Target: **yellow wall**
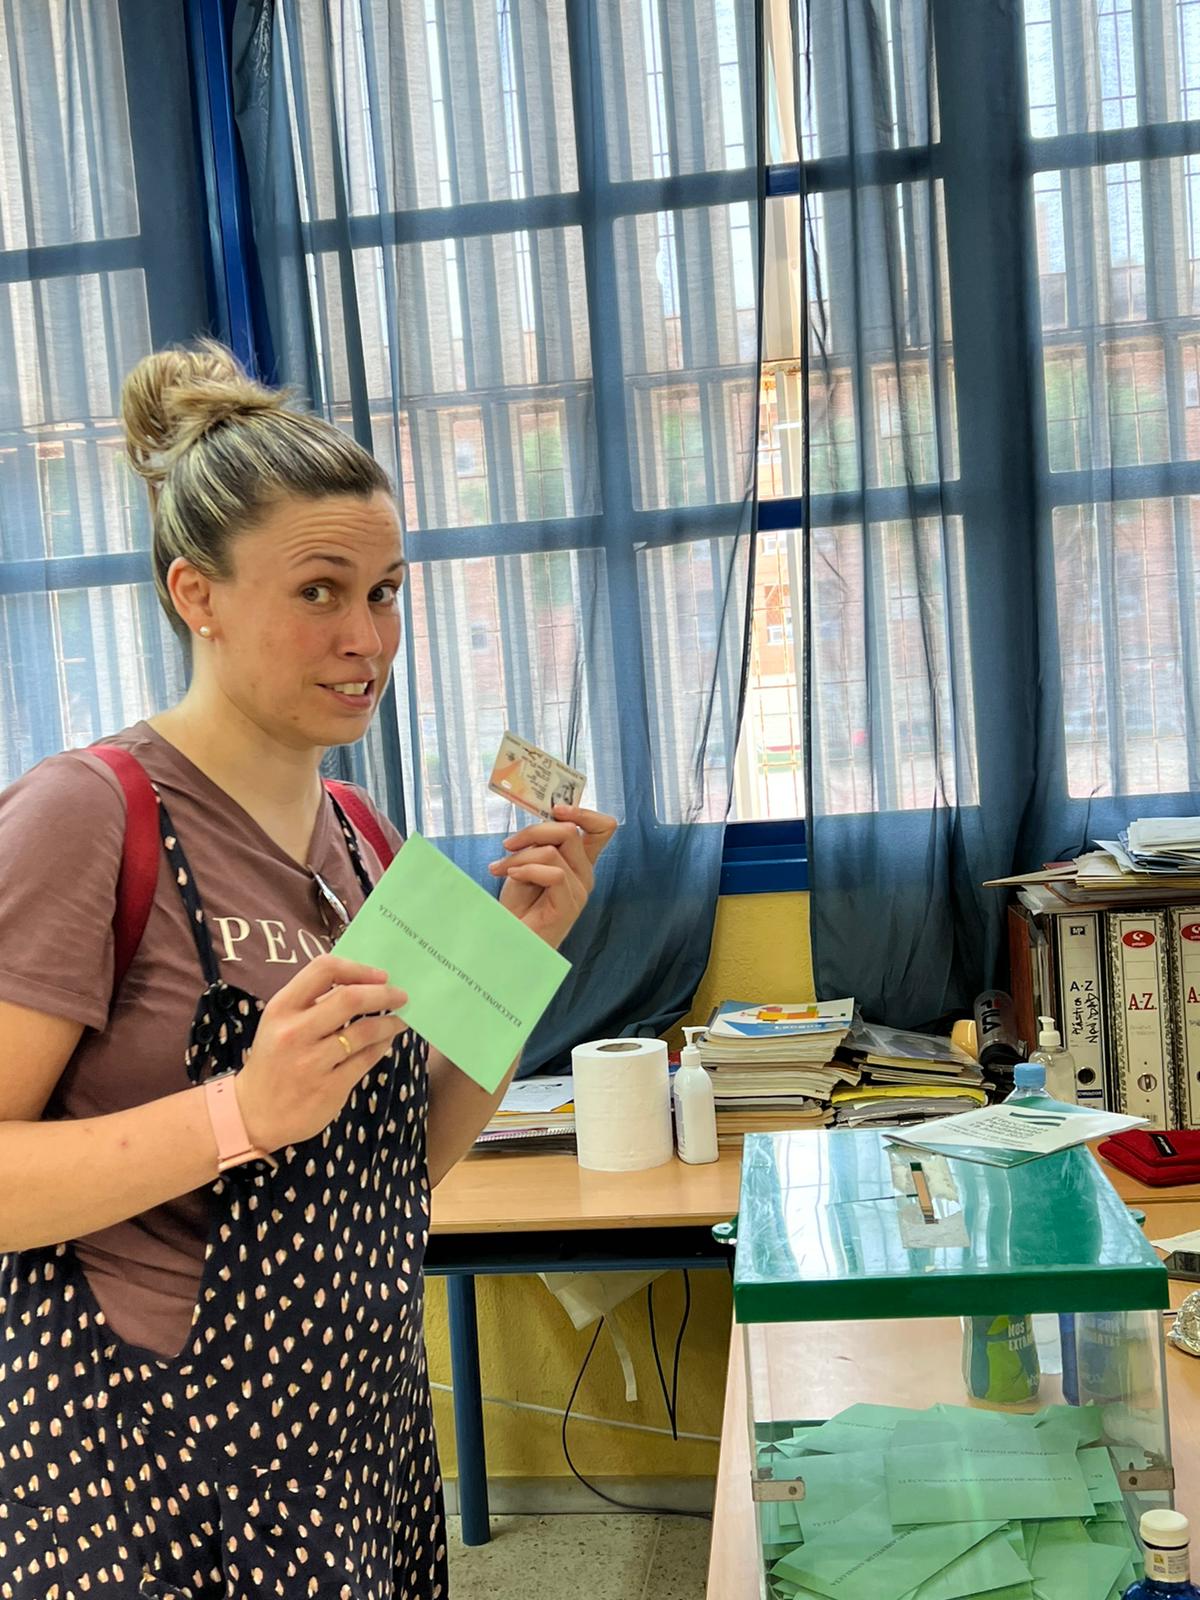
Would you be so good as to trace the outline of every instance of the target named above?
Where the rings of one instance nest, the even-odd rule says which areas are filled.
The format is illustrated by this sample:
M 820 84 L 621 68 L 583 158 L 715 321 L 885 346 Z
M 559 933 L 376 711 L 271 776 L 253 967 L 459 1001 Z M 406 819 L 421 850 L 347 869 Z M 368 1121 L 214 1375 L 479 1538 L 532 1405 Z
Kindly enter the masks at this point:
M 508 1277 L 476 1281 L 483 1393 L 556 1408 L 564 1407 L 594 1330 L 577 1333 L 560 1305 L 537 1279 Z M 719 999 L 803 999 L 813 995 L 806 894 L 733 896 L 719 902 L 710 961 L 688 1021 L 705 1021 Z M 690 1432 L 719 1435 L 730 1326 L 730 1292 L 727 1274 L 707 1270 L 692 1274 L 693 1300 L 680 1368 L 679 1428 Z M 715 1473 L 717 1446 L 573 1422 L 569 1437 L 573 1460 L 584 1475 L 677 1478 Z M 626 1336 L 637 1374 L 639 1401 L 627 1405 L 620 1363 L 605 1334 L 601 1335 L 573 1411 L 662 1427 L 667 1424 L 647 1334 L 644 1290 L 612 1314 Z M 561 1451 L 559 1417 L 484 1405 L 489 1474 L 494 1477 L 550 1477 L 570 1474 Z M 431 1278 L 427 1293 L 427 1335 L 432 1380 L 451 1381 L 444 1283 Z M 683 1300 L 681 1275 L 673 1272 L 655 1286 L 655 1310 L 659 1342 L 667 1377 Z M 456 1477 L 452 1408 L 448 1395 L 435 1390 L 435 1408 L 444 1475 Z

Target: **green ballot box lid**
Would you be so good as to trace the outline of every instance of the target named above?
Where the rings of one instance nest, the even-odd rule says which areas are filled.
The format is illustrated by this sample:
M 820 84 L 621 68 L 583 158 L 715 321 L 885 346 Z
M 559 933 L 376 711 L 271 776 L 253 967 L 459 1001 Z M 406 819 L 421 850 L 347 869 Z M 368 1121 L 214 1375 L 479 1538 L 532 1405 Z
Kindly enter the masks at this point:
M 838 1129 L 746 1136 L 744 1147 L 734 1280 L 734 1315 L 739 1322 L 823 1321 L 1155 1309 L 1169 1305 L 1165 1267 L 1085 1146 L 1077 1147 L 1009 1169 L 933 1155 L 887 1142 L 879 1131 Z

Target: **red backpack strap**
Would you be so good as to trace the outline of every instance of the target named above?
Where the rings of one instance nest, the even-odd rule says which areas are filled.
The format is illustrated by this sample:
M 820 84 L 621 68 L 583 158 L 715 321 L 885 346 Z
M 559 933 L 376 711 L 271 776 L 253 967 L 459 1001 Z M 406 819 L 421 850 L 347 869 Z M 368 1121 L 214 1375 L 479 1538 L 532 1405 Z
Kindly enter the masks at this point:
M 147 774 L 135 757 L 123 748 L 107 745 L 90 746 L 88 753 L 103 762 L 116 775 L 125 796 L 126 814 L 122 861 L 118 878 L 114 919 L 114 960 L 113 993 L 117 994 L 141 943 L 152 905 L 159 871 L 160 845 L 156 795 Z
M 384 868 L 391 864 L 395 853 L 373 812 L 359 793 L 353 786 L 336 780 L 325 780 L 325 786 L 357 830 L 372 847 Z

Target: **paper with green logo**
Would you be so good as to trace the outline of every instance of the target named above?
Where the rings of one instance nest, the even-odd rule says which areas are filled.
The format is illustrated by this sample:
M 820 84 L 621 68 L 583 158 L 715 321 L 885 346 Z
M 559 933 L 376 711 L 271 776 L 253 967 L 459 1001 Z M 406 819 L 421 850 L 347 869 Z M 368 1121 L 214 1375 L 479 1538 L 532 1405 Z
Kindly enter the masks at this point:
M 337 955 L 388 971 L 389 980 L 410 994 L 402 1013 L 410 1026 L 489 1092 L 497 1087 L 569 971 L 570 964 L 422 837 L 413 833 L 406 842 L 335 947 Z

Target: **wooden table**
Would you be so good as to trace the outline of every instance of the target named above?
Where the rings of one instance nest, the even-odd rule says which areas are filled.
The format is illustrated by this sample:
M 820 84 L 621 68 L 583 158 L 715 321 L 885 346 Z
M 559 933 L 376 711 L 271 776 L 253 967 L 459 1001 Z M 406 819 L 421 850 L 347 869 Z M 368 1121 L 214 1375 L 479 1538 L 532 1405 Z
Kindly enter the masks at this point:
M 750 1447 L 741 1327 L 733 1325 L 715 1499 L 707 1600 L 759 1600 L 757 1535 L 750 1486 Z M 1168 1345 L 1167 1376 L 1173 1461 L 1176 1474 L 1176 1506 L 1193 1520 L 1200 1512 L 1200 1361 Z M 879 1381 L 879 1367 L 869 1350 L 862 1358 L 845 1349 L 830 1352 L 814 1372 L 812 1415 L 831 1415 L 856 1400 L 879 1397 L 864 1394 L 864 1385 Z M 1151 1240 L 1200 1228 L 1200 1200 L 1179 1201 L 1178 1190 L 1142 1190 L 1154 1203 L 1148 1210 L 1146 1231 Z M 1172 1305 L 1177 1306 L 1196 1284 L 1171 1281 Z M 929 1372 L 917 1373 L 922 1403 L 930 1403 Z M 903 1357 L 906 1375 L 912 1372 L 911 1344 Z M 902 1394 L 892 1392 L 893 1403 L 904 1403 Z M 1143 1204 L 1143 1196 L 1134 1196 L 1134 1203 Z
M 476 1275 L 551 1273 L 557 1271 L 600 1271 L 729 1268 L 731 1249 L 714 1241 L 711 1227 L 737 1214 L 741 1151 L 726 1152 L 713 1164 L 692 1167 L 675 1159 L 647 1171 L 617 1174 L 581 1170 L 574 1155 L 483 1155 L 468 1157 L 443 1180 L 433 1195 L 432 1231 L 426 1258 L 426 1273 L 446 1275 L 462 1534 L 466 1544 L 483 1544 L 490 1537 L 475 1290 Z
M 546 1231 L 708 1225 L 734 1217 L 739 1204 L 740 1151 L 724 1150 L 715 1164 L 689 1165 L 675 1159 L 651 1170 L 623 1173 L 600 1173 L 581 1169 L 574 1155 L 486 1155 L 469 1157 L 448 1174 L 434 1193 L 432 1230 L 435 1236 Z

